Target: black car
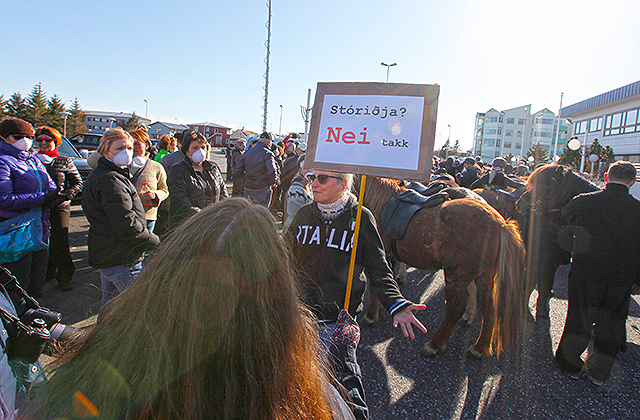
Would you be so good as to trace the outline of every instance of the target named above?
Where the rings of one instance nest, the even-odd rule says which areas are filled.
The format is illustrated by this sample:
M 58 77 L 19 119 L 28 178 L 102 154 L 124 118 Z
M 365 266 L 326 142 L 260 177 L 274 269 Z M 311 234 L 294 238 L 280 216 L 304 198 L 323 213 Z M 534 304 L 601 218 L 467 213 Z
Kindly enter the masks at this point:
M 102 134 L 80 133 L 75 135 L 70 138 L 70 142 L 74 145 L 76 149 L 80 150 L 84 150 L 93 151 L 97 149 L 99 145 Z

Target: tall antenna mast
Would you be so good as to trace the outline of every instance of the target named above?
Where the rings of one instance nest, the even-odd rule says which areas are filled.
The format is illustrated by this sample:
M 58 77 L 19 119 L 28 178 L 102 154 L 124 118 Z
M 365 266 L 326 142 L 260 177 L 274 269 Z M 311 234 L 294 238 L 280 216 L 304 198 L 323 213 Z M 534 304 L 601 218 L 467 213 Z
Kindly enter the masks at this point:
M 266 4 L 268 8 L 268 20 L 266 24 L 267 30 L 268 31 L 267 38 L 265 45 L 267 49 L 267 54 L 265 59 L 266 69 L 264 76 L 265 80 L 264 91 L 263 118 L 262 131 L 265 132 L 267 131 L 267 119 L 268 97 L 269 75 L 270 44 L 271 36 L 271 0 L 267 0 Z

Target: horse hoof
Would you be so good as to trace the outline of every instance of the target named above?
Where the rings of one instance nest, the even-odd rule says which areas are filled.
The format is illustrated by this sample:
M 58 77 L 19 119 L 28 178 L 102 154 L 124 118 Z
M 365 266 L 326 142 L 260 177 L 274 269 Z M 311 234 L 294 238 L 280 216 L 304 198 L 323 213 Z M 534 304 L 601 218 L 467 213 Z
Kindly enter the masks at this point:
M 422 356 L 432 358 L 436 357 L 436 356 L 444 351 L 444 348 L 439 349 L 435 349 L 428 343 L 426 343 L 419 351 Z
M 378 320 L 378 316 L 374 319 L 369 318 L 367 315 L 362 316 L 364 317 L 359 318 L 358 323 L 359 325 L 363 327 L 367 327 L 373 325 Z
M 484 356 L 482 352 L 478 351 L 475 347 L 475 345 L 471 345 L 467 351 L 467 357 L 474 360 L 481 360 Z

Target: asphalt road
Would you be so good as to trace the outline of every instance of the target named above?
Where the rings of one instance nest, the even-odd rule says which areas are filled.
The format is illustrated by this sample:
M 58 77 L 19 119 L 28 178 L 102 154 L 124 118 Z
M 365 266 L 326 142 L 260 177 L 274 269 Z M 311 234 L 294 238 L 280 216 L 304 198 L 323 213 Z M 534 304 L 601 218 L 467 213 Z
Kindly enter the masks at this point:
M 618 355 L 610 382 L 604 387 L 598 387 L 584 380 L 575 381 L 560 375 L 551 358 L 561 335 L 567 306 L 567 265 L 556 272 L 555 295 L 551 301 L 550 321 L 523 324 L 522 340 L 512 346 L 505 355 L 477 361 L 466 358 L 465 351 L 476 340 L 480 330 L 480 320 L 476 319 L 469 329 L 456 326 L 450 338 L 448 351 L 434 359 L 423 358 L 419 353 L 419 348 L 430 339 L 444 317 L 444 279 L 442 271 L 432 272 L 410 269 L 407 284 L 402 287 L 405 297 L 415 302 L 426 303 L 427 309 L 416 314 L 429 330 L 427 334 L 419 333 L 415 341 L 404 338 L 399 330 L 393 328 L 389 316 L 383 312 L 377 325 L 363 329 L 358 353 L 372 419 L 639 419 L 640 414 L 640 301 L 637 296 L 632 299 L 629 319 L 627 323 L 628 353 Z M 84 325 L 93 322 L 100 306 L 100 283 L 97 271 L 88 266 L 87 234 L 88 224 L 80 206 L 73 206 L 72 210 L 70 239 L 73 257 L 77 270 L 73 280 L 74 290 L 67 292 L 57 290 L 54 283 L 47 283 L 41 303 L 63 314 L 63 323 Z M 211 156 L 225 172 L 224 156 L 215 150 Z

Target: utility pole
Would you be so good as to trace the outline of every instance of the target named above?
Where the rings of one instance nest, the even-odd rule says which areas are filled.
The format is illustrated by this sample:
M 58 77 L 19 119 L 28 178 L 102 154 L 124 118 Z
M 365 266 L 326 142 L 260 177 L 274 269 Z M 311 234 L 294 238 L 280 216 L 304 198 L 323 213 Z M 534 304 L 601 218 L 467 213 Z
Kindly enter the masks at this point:
M 310 119 L 311 108 L 310 105 L 311 89 L 308 89 L 307 102 L 306 108 L 302 106 L 301 107 L 302 116 L 304 123 L 305 121 L 304 141 L 308 143 L 308 130 Z
M 268 98 L 269 73 L 270 69 L 269 65 L 270 53 L 271 29 L 271 19 L 272 15 L 271 10 L 271 0 L 267 0 L 268 14 L 268 20 L 266 25 L 267 29 L 267 40 L 265 44 L 267 49 L 267 54 L 265 59 L 266 69 L 264 76 L 265 80 L 264 90 L 263 119 L 262 129 L 265 133 L 267 130 L 267 120 Z

